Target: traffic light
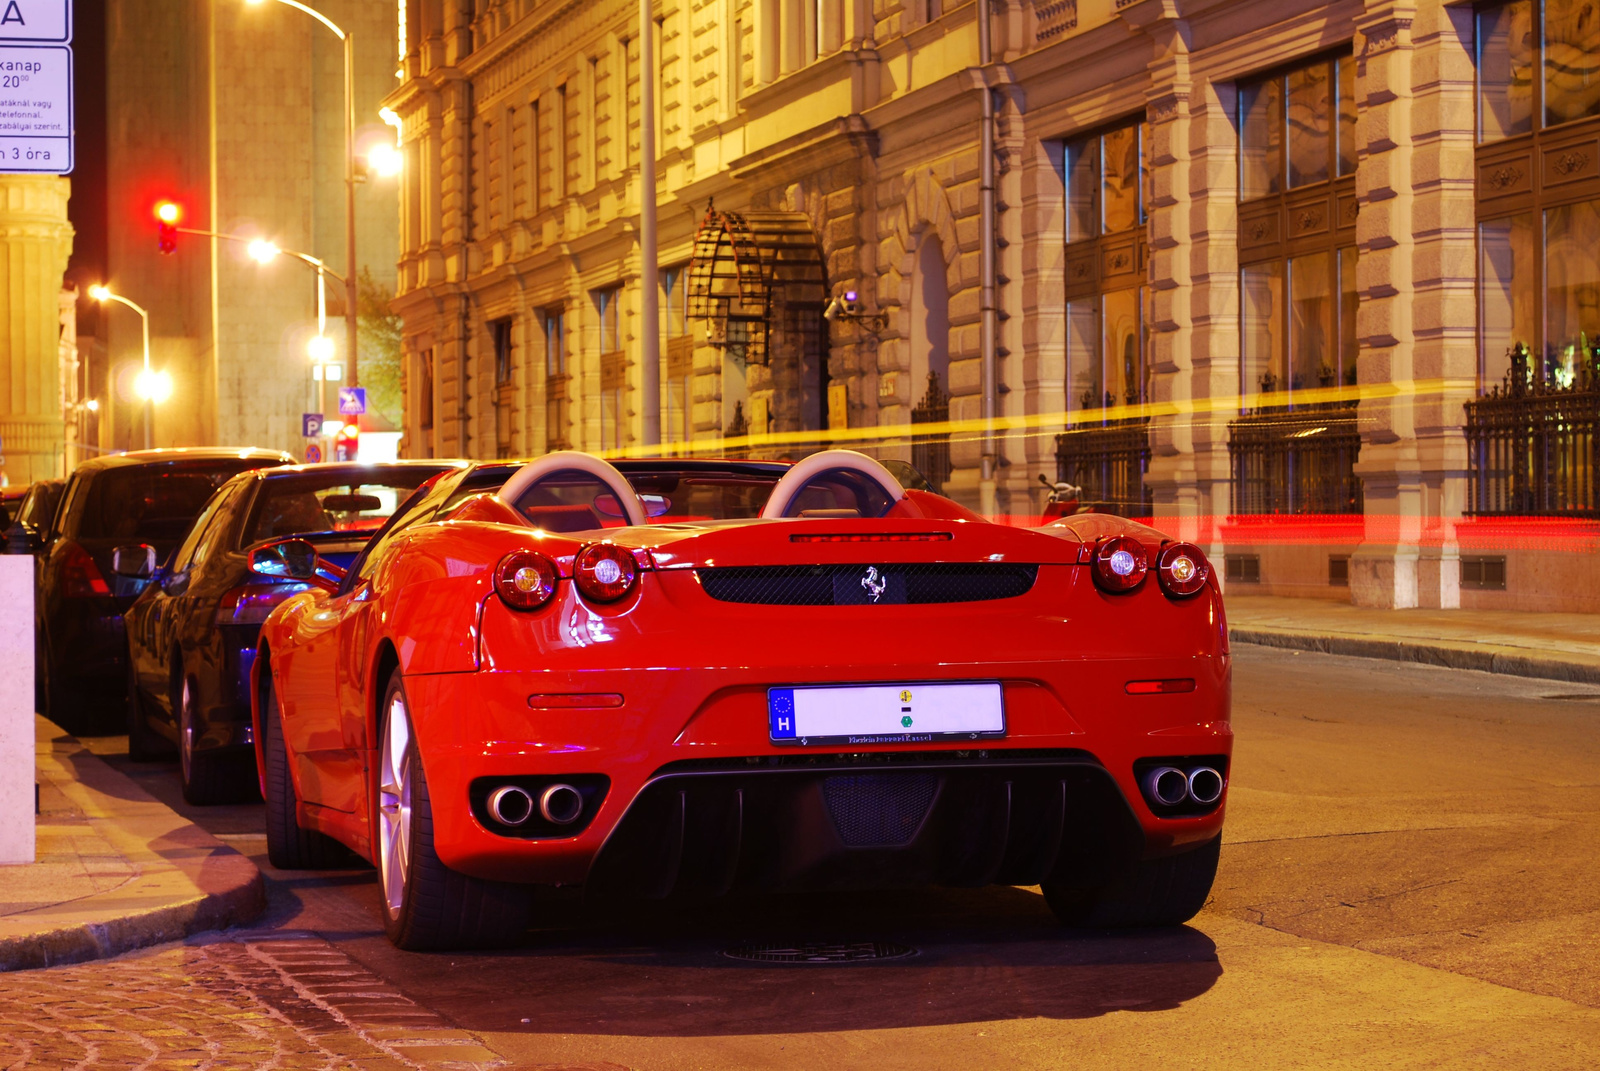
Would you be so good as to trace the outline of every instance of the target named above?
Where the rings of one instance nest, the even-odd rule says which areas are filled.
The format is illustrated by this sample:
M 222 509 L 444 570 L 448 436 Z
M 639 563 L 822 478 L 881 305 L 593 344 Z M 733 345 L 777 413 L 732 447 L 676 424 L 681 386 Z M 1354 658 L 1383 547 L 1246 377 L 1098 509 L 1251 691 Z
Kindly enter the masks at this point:
M 356 422 L 352 421 L 341 426 L 335 436 L 335 461 L 352 462 L 358 460 L 360 428 Z
M 176 247 L 177 224 L 181 221 L 183 214 L 181 206 L 175 201 L 165 200 L 157 203 L 154 212 L 159 224 L 158 248 L 162 254 L 172 254 Z

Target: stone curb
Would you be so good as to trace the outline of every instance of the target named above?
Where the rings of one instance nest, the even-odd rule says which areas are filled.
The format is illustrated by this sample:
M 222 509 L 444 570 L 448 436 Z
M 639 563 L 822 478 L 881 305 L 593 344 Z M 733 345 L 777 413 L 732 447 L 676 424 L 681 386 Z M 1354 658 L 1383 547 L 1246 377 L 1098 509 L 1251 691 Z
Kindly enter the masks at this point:
M 252 861 L 175 813 L 57 729 L 56 751 L 39 753 L 39 779 L 49 778 L 84 814 L 96 833 L 133 866 L 137 874 L 115 889 L 0 919 L 0 972 L 45 967 L 116 956 L 126 952 L 252 921 L 266 909 L 266 894 L 262 876 Z
M 1229 629 L 1231 642 L 1350 656 L 1421 663 L 1443 667 L 1574 683 L 1600 684 L 1600 666 L 1580 662 L 1530 657 L 1507 649 L 1388 638 L 1342 636 L 1245 627 Z

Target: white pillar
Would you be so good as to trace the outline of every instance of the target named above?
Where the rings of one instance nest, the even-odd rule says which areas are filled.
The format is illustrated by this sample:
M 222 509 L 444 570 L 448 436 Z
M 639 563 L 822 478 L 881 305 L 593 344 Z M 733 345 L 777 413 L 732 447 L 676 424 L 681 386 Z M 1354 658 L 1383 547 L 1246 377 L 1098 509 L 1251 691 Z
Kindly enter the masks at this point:
M 33 608 L 34 558 L 30 555 L 0 555 L 0 601 L 9 611 L 0 617 L 0 865 L 35 862 L 35 748 Z

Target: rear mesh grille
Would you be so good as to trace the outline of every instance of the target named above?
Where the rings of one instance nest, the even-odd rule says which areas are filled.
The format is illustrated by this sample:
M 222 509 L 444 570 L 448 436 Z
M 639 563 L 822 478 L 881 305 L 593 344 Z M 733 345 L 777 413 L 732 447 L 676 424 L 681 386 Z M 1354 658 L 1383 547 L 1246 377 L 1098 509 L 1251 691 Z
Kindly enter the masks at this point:
M 930 773 L 874 774 L 830 776 L 824 779 L 822 789 L 827 808 L 842 842 L 848 847 L 897 847 L 910 843 L 923 823 L 938 791 L 939 777 Z
M 1012 598 L 1028 593 L 1036 580 L 1037 565 L 1002 563 L 937 563 L 923 564 L 710 567 L 696 570 L 706 593 L 719 601 L 766 605 L 820 606 L 835 605 L 957 603 Z

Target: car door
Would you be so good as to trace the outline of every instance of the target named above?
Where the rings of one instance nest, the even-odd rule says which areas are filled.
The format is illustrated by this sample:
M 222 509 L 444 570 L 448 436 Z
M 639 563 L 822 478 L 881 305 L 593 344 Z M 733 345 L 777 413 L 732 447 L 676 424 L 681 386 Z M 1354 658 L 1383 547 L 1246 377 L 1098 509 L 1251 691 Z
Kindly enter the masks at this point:
M 159 583 L 136 604 L 129 616 L 129 640 L 140 688 L 164 719 L 176 726 L 176 717 L 172 705 L 172 667 L 180 616 L 188 598 L 194 571 L 204 559 L 202 549 L 217 526 L 216 522 L 232 492 L 225 488 L 211 498 L 174 554 Z
M 315 609 L 301 616 L 295 630 L 291 672 L 281 694 L 285 710 L 285 735 L 295 752 L 302 799 L 348 813 L 363 812 L 367 755 L 374 745 L 366 737 L 365 714 L 367 702 L 365 674 L 372 611 L 376 604 L 373 578 L 385 550 L 408 527 L 433 516 L 454 486 L 450 481 L 439 486 L 421 491 L 416 500 L 403 504 L 357 558 L 339 592 L 322 598 Z

